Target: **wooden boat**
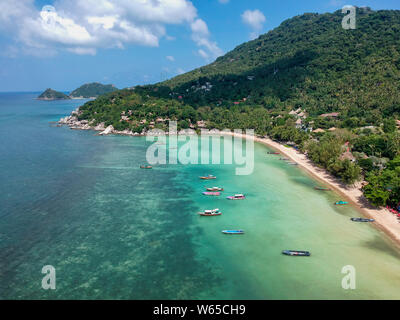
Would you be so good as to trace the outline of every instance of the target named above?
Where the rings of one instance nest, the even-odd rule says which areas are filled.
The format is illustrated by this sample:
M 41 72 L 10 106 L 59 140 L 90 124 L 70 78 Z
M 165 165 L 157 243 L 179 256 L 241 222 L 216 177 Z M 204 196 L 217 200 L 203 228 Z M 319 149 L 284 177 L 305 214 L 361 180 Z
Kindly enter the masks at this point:
M 217 192 L 224 191 L 224 189 L 219 187 L 214 187 L 210 188 L 206 188 L 207 191 L 213 192 Z
M 234 235 L 240 235 L 244 234 L 244 231 L 242 230 L 226 230 L 222 231 L 223 234 Z
M 281 252 L 283 253 L 282 254 L 290 256 L 311 256 L 311 253 L 307 251 L 303 251 L 289 250 L 285 250 Z
M 284 161 L 288 161 L 291 159 L 287 158 L 281 158 L 279 160 Z
M 202 194 L 206 196 L 219 196 L 222 194 L 219 192 L 203 192 Z
M 212 180 L 216 179 L 216 177 L 212 175 L 210 175 L 206 176 L 200 177 L 200 179 L 205 180 Z
M 218 216 L 222 215 L 222 213 L 219 209 L 216 209 L 212 210 L 206 210 L 203 212 L 202 212 L 197 213 L 201 216 Z
M 318 187 L 314 187 L 315 190 L 324 191 L 331 191 L 331 189 L 330 188 Z
M 289 162 L 288 164 L 290 165 L 297 166 L 300 164 L 293 162 Z
M 280 153 L 278 152 L 268 152 L 269 155 L 280 155 Z
M 349 203 L 345 201 L 338 201 L 340 202 L 336 202 L 335 205 L 348 205 Z
M 230 200 L 244 200 L 246 198 L 245 195 L 241 194 L 237 194 L 233 196 L 228 196 L 227 199 Z
M 148 166 L 142 165 L 141 165 L 140 168 L 143 169 L 151 169 L 154 167 L 147 165 Z
M 362 222 L 366 223 L 371 222 L 375 222 L 375 220 L 374 219 L 358 218 L 351 218 L 351 221 L 356 222 Z

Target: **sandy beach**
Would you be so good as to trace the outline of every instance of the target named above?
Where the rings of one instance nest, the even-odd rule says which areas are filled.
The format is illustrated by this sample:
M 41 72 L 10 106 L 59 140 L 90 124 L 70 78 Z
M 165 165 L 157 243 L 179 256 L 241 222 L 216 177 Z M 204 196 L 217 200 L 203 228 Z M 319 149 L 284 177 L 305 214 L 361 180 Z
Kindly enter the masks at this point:
M 363 195 L 361 188 L 361 182 L 359 182 L 353 186 L 348 186 L 344 184 L 338 179 L 334 177 L 324 169 L 317 166 L 302 153 L 292 148 L 288 148 L 268 138 L 264 138 L 254 137 L 254 141 L 261 143 L 278 151 L 295 162 L 307 172 L 339 193 L 340 193 L 343 198 L 337 200 L 347 200 L 365 216 L 368 218 L 376 219 L 373 225 L 388 235 L 391 240 L 400 248 L 400 223 L 396 216 L 384 208 L 376 208 L 371 205 Z M 232 135 L 248 139 L 249 137 L 243 134 L 232 133 Z

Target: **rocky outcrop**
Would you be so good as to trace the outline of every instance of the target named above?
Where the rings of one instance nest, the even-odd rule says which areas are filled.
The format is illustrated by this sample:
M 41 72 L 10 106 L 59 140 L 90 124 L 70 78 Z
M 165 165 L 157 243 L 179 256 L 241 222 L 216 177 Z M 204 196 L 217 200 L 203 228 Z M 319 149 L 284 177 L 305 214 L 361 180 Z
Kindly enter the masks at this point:
M 103 131 L 98 134 L 100 135 L 107 135 L 113 133 L 114 129 L 115 128 L 111 125 L 109 126 Z

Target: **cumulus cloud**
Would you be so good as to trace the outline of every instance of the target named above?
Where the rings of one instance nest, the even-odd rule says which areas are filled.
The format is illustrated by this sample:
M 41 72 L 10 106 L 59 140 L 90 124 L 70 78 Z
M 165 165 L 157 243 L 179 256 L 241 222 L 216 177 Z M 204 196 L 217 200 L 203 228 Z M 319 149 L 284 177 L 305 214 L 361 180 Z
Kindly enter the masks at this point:
M 252 30 L 250 37 L 253 39 L 257 37 L 262 29 L 264 24 L 266 21 L 266 19 L 264 15 L 260 10 L 256 9 L 257 10 L 247 10 L 241 15 L 243 23 L 247 24 Z
M 166 56 L 166 59 L 172 62 L 176 60 L 175 59 L 173 56 Z
M 160 38 L 164 37 L 168 40 L 174 39 L 166 34 L 166 26 L 188 24 L 192 31 L 192 37 L 196 44 L 213 53 L 221 52 L 216 43 L 209 40 L 209 33 L 207 25 L 204 21 L 198 18 L 197 11 L 191 1 L 183 0 L 57 0 L 53 6 L 46 6 L 39 12 L 34 5 L 34 0 L 20 0 L 16 1 L 0 1 L 0 29 L 7 30 L 9 35 L 13 36 L 17 43 L 25 47 L 24 51 L 45 50 L 51 51 L 64 50 L 78 54 L 96 54 L 96 50 L 100 48 L 124 48 L 126 44 L 131 44 L 158 47 Z
M 222 55 L 223 51 L 219 48 L 216 42 L 210 40 L 210 34 L 206 23 L 201 19 L 197 19 L 191 23 L 192 37 L 193 41 L 195 41 L 198 46 L 203 48 L 198 51 L 200 55 L 207 60 L 210 58 L 216 58 Z M 209 54 L 204 51 L 204 50 L 208 50 Z

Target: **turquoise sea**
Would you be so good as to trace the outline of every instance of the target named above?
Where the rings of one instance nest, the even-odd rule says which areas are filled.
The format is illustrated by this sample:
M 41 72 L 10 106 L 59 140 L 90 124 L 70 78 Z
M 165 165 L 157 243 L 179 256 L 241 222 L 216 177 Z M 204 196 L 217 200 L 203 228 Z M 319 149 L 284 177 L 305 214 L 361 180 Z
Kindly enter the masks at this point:
M 351 223 L 349 218 L 361 215 L 351 207 L 334 207 L 333 202 L 341 199 L 336 193 L 317 192 L 313 189 L 318 183 L 298 168 L 288 166 L 276 156 L 267 155 L 268 149 L 262 145 L 255 145 L 255 170 L 250 176 L 235 176 L 235 165 L 160 165 L 151 170 L 140 170 L 139 165 L 145 163 L 145 152 L 151 143 L 142 138 L 115 136 L 99 137 L 92 131 L 77 131 L 51 124 L 85 102 L 80 100 L 48 102 L 33 100 L 37 94 L 17 93 L 2 93 L 0 97 L 0 261 L 0 299 L 400 299 L 400 254 L 385 235 L 368 224 Z M 56 290 L 41 289 L 42 269 L 47 264 L 56 268 Z M 356 290 L 342 289 L 342 268 L 348 264 L 356 268 Z M 217 186 L 224 186 L 225 190 L 221 198 L 207 198 L 201 195 L 205 186 Z M 283 249 L 310 250 L 311 258 L 294 258 L 281 255 Z M 218 208 L 224 213 L 219 217 L 198 217 L 197 211 Z M 221 235 L 221 229 L 245 229 L 246 235 L 235 237 Z M 225 196 L 243 192 L 248 196 L 245 201 L 227 201 Z M 217 175 L 218 181 L 201 181 L 197 177 L 208 174 Z

